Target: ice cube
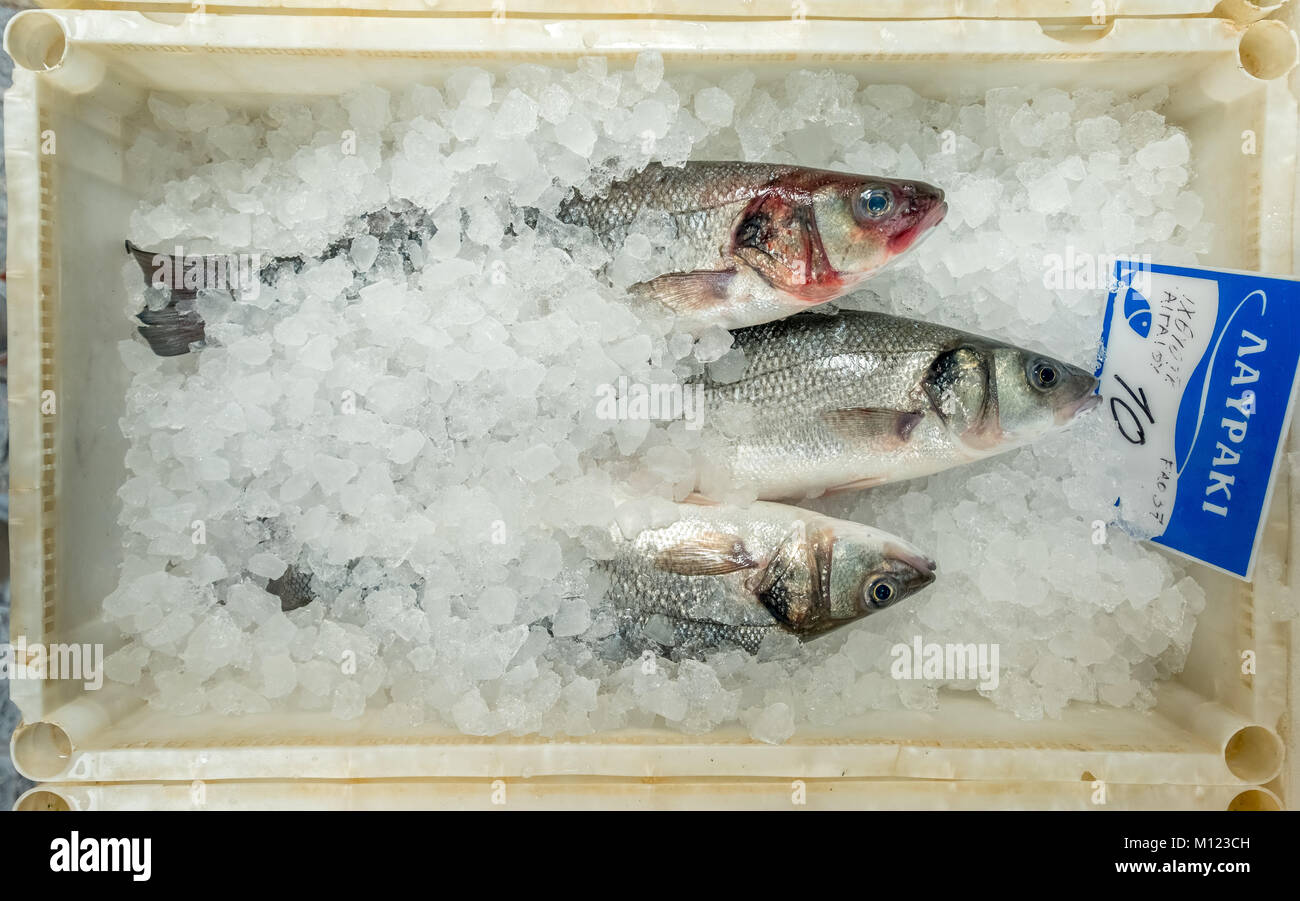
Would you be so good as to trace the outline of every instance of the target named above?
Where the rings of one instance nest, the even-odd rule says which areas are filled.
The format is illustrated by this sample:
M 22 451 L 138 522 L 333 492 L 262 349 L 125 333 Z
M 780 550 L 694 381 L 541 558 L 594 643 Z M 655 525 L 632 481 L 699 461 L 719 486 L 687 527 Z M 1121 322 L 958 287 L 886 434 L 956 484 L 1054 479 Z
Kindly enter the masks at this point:
M 378 255 L 380 243 L 377 237 L 366 233 L 353 239 L 350 246 L 349 257 L 358 271 L 365 272 L 373 265 Z
M 705 124 L 720 128 L 731 124 L 735 107 L 735 103 L 732 97 L 725 91 L 717 87 L 707 87 L 696 94 L 694 102 L 695 115 Z

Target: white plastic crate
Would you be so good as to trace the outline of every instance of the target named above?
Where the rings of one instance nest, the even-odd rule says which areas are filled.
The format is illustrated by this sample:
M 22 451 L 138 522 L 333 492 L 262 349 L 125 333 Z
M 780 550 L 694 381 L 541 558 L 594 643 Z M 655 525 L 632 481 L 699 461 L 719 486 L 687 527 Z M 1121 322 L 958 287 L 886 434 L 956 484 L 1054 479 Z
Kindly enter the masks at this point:
M 1269 789 L 1237 786 L 1139 785 L 1107 784 L 1103 795 L 1089 782 L 1039 782 L 924 780 L 640 779 L 588 778 L 584 779 L 542 778 L 530 780 L 402 780 L 386 781 L 298 780 L 294 781 L 88 784 L 68 783 L 43 785 L 26 793 L 14 806 L 19 810 L 298 810 L 373 810 L 418 809 L 461 810 L 603 809 L 668 810 L 712 808 L 742 809 L 877 810 L 1099 809 L 1190 810 L 1204 809 L 1279 810 L 1281 801 Z
M 12 20 L 5 44 L 19 65 L 5 104 L 9 202 L 12 632 L 34 642 L 105 642 L 110 653 L 118 639 L 98 622 L 99 603 L 115 584 L 118 555 L 115 492 L 125 476 L 119 418 L 127 379 L 114 346 L 133 330 L 122 316 L 121 241 L 146 175 L 124 170 L 125 119 L 154 88 L 252 103 L 268 94 L 333 94 L 366 80 L 389 86 L 434 79 L 463 62 L 498 68 L 524 60 L 562 62 L 595 52 L 629 60 L 644 47 L 662 51 L 668 71 L 758 66 L 773 77 L 800 66 L 831 66 L 870 81 L 907 83 L 925 95 L 942 96 L 951 83 L 980 88 L 1033 82 L 1064 87 L 1089 85 L 1135 92 L 1170 84 L 1169 119 L 1186 130 L 1219 195 L 1235 199 L 1206 210 L 1218 227 L 1208 265 L 1282 273 L 1294 272 L 1297 105 L 1284 77 L 1296 64 L 1296 37 L 1278 20 L 1243 24 L 1216 18 L 1111 19 L 1103 27 L 1031 20 L 830 21 L 825 20 L 428 18 L 29 11 Z M 323 714 L 172 717 L 113 687 L 89 693 L 73 682 L 11 683 L 25 722 L 12 739 L 15 765 L 34 780 L 57 782 L 28 806 L 179 806 L 192 781 L 235 780 L 220 790 L 223 806 L 300 803 L 380 805 L 393 794 L 328 780 L 439 780 L 410 796 L 435 802 L 442 780 L 461 780 L 469 797 L 493 780 L 558 779 L 541 805 L 664 804 L 705 777 L 785 787 L 771 794 L 698 793 L 695 799 L 762 807 L 787 803 L 790 780 L 848 780 L 838 796 L 874 806 L 1033 806 L 1082 806 L 1080 788 L 1098 779 L 1117 787 L 1111 806 L 1251 806 L 1296 799 L 1296 767 L 1283 768 L 1283 743 L 1295 746 L 1296 648 L 1291 625 L 1267 618 L 1275 597 L 1297 588 L 1300 502 L 1285 471 L 1278 480 L 1262 552 L 1286 560 L 1283 576 L 1261 574 L 1251 586 L 1198 567 L 1208 601 L 1183 675 L 1160 686 L 1150 713 L 1074 704 L 1060 719 L 1026 723 L 969 693 L 946 694 L 938 712 L 879 711 L 827 730 L 806 729 L 781 747 L 754 742 L 739 728 L 694 737 L 664 730 L 631 730 L 570 740 L 469 736 L 428 726 L 395 733 L 372 714 L 345 723 Z M 1238 655 L 1246 648 L 1257 652 L 1257 675 L 1242 675 Z M 970 785 L 932 790 L 903 780 L 962 780 Z M 1239 135 L 1249 128 L 1257 137 L 1258 153 L 1242 155 Z M 41 154 L 41 134 L 56 133 L 58 153 Z M 40 412 L 44 391 L 55 391 L 57 414 Z M 638 796 L 645 779 L 670 788 Z M 297 781 L 277 789 L 240 780 Z
M 202 5 L 211 8 L 249 7 L 288 13 L 342 12 L 351 13 L 400 12 L 404 15 L 554 16 L 637 16 L 663 18 L 774 20 L 798 18 L 813 19 L 1028 19 L 1057 23 L 1090 23 L 1098 19 L 1211 15 L 1247 23 L 1262 18 L 1284 5 L 1285 0 L 1035 0 L 616 0 L 615 4 L 605 0 L 222 0 Z M 133 10 L 176 8 L 175 0 L 98 0 L 97 8 Z M 46 0 L 35 5 L 51 8 L 78 7 L 78 0 Z

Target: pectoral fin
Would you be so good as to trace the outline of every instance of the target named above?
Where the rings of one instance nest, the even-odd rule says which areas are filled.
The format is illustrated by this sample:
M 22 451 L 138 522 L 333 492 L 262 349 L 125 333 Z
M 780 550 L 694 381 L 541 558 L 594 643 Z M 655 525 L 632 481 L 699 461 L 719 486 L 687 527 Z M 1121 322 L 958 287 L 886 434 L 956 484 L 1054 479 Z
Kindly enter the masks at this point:
M 681 501 L 685 503 L 700 506 L 717 506 L 719 502 L 708 497 L 697 491 L 693 491 Z
M 889 481 L 885 476 L 872 476 L 837 485 L 826 489 L 822 496 L 830 496 L 853 491 L 863 490 L 876 487 Z
M 692 576 L 721 575 L 755 567 L 755 562 L 738 535 L 724 533 L 708 532 L 662 550 L 655 556 L 655 565 L 665 571 Z
M 834 433 L 847 442 L 864 445 L 883 450 L 897 449 L 907 443 L 916 427 L 924 417 L 923 412 L 873 408 L 850 408 L 827 411 L 821 414 L 822 420 Z
M 681 314 L 704 312 L 728 301 L 731 282 L 736 276 L 735 270 L 698 270 L 689 272 L 670 273 L 632 286 L 630 292 L 637 296 L 654 300 Z

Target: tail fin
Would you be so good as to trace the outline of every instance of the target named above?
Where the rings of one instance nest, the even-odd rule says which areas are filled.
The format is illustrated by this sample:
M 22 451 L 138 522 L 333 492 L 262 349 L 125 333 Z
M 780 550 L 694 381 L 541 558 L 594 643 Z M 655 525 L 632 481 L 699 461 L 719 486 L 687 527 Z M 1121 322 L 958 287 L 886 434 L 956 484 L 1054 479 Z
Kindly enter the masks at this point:
M 137 329 L 158 356 L 166 357 L 183 355 L 189 352 L 192 344 L 204 342 L 205 336 L 205 323 L 191 304 L 192 300 L 179 301 L 174 299 L 164 307 L 157 310 L 145 309 L 136 316 L 143 324 Z
M 192 344 L 203 341 L 205 337 L 205 323 L 193 307 L 196 291 L 185 288 L 183 268 L 171 255 L 147 251 L 135 245 L 128 238 L 125 242 L 126 251 L 135 259 L 148 285 L 166 289 L 169 293 L 168 303 L 160 309 L 145 308 L 136 316 L 143 324 L 137 329 L 156 354 L 163 357 L 178 356 L 189 352 Z

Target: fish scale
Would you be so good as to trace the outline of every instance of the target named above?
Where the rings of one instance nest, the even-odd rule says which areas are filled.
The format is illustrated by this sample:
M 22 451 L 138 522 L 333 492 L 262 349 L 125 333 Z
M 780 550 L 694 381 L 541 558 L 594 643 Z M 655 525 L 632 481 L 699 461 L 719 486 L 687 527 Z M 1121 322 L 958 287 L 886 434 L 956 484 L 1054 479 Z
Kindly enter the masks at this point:
M 752 654 L 756 654 L 767 636 L 776 628 L 775 623 L 760 625 L 737 625 L 701 620 L 671 619 L 673 633 L 671 644 L 682 649 L 708 649 L 735 645 Z M 620 633 L 626 640 L 643 632 L 650 623 L 652 615 L 647 613 L 621 612 L 617 619 Z M 651 650 L 648 643 L 643 650 Z
M 564 222 L 590 228 L 606 248 L 615 251 L 625 243 L 639 217 L 646 213 L 665 213 L 674 227 L 674 253 L 680 263 L 691 269 L 716 269 L 725 265 L 725 256 L 730 248 L 732 231 L 746 204 L 761 190 L 766 182 L 790 171 L 794 167 L 727 163 L 697 163 L 685 168 L 667 168 L 654 163 L 625 180 L 612 185 L 605 194 L 588 199 L 577 195 L 560 206 L 559 218 Z
M 682 215 L 728 207 L 751 200 L 771 181 L 794 171 L 797 167 L 729 162 L 696 162 L 687 166 L 670 168 L 654 162 L 626 179 L 614 183 L 602 194 L 588 198 L 577 196 L 562 204 L 559 218 L 572 224 L 589 227 L 609 246 L 619 246 L 626 239 L 629 228 L 643 211 L 661 211 Z
M 746 371 L 740 380 L 725 385 L 706 381 L 706 400 L 727 400 L 756 405 L 773 414 L 787 412 L 802 417 L 825 410 L 864 407 L 907 409 L 914 408 L 916 387 L 938 352 L 961 341 L 960 332 L 935 326 L 922 335 L 917 323 L 895 317 L 815 314 L 778 323 L 773 323 L 735 332 L 735 345 L 745 353 Z

